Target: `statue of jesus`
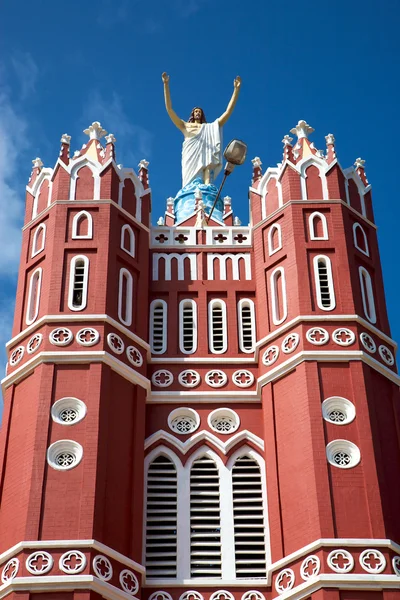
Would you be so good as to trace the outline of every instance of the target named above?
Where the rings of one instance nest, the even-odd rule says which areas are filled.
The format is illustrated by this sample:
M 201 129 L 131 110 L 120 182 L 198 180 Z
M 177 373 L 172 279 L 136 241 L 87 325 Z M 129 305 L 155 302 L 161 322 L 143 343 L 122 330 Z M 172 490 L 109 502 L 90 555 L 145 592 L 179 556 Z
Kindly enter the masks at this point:
M 199 106 L 193 109 L 187 122 L 179 118 L 172 107 L 169 86 L 169 76 L 164 71 L 162 78 L 164 85 L 164 93 L 166 110 L 173 123 L 181 130 L 184 136 L 182 151 L 182 189 L 200 176 L 202 183 L 207 185 L 213 183 L 213 179 L 217 176 L 221 169 L 222 163 L 221 147 L 222 143 L 222 127 L 227 121 L 232 113 L 238 98 L 241 82 L 240 76 L 234 79 L 234 90 L 226 111 L 212 123 L 207 123 L 203 110 Z

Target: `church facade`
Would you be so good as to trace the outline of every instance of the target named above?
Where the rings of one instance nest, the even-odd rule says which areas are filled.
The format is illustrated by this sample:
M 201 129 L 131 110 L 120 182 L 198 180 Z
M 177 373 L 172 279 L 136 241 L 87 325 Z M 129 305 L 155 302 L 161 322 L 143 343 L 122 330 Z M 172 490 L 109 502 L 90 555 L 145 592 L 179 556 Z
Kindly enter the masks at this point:
M 2 596 L 41 600 L 130 600 L 299 600 L 313 597 L 322 600 L 393 600 L 400 597 L 400 427 L 399 382 L 386 308 L 370 188 L 361 158 L 350 169 L 340 166 L 332 133 L 326 136 L 326 151 L 317 150 L 309 139 L 313 129 L 302 120 L 285 138 L 281 163 L 264 171 L 259 158 L 254 159 L 249 197 L 250 225 L 244 226 L 234 217 L 230 198 L 225 196 L 222 207 L 208 221 L 200 188 L 185 213 L 169 199 L 164 217 L 151 226 L 151 194 L 147 161 L 140 161 L 138 171 L 116 164 L 115 138 L 95 122 L 85 131 L 90 140 L 70 157 L 70 136 L 64 134 L 55 168 L 47 168 L 36 158 L 27 188 L 26 209 L 12 339 L 8 343 L 8 368 L 3 380 L 4 410 L 1 437 L 0 571 Z

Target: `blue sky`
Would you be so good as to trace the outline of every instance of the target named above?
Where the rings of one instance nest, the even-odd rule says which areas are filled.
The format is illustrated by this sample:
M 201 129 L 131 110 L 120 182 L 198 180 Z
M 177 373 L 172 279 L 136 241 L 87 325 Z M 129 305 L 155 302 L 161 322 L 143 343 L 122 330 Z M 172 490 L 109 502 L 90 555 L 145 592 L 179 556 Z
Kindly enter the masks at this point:
M 362 2 L 282 2 L 230 0 L 111 0 L 60 3 L 41 0 L 32 8 L 7 0 L 2 6 L 0 39 L 0 347 L 10 336 L 23 215 L 24 191 L 34 157 L 40 156 L 46 166 L 53 166 L 57 158 L 61 133 L 72 134 L 72 152 L 88 139 L 81 131 L 96 119 L 117 137 L 117 162 L 134 167 L 142 157 L 150 161 L 150 182 L 153 192 L 153 224 L 164 211 L 166 197 L 175 195 L 180 186 L 181 134 L 171 123 L 164 109 L 161 72 L 169 72 L 173 107 L 184 120 L 196 104 L 203 107 L 209 122 L 224 112 L 232 92 L 234 76 L 242 76 L 242 89 L 234 114 L 223 130 L 225 141 L 238 136 L 249 144 L 249 159 L 260 155 L 265 169 L 282 159 L 281 138 L 302 118 L 315 128 L 312 138 L 318 148 L 325 148 L 325 134 L 335 134 L 337 154 L 343 167 L 350 166 L 359 155 L 366 160 L 366 174 L 372 186 L 376 221 L 378 225 L 387 301 L 393 337 L 400 339 L 400 318 L 397 311 L 400 204 L 397 187 L 397 152 L 394 137 L 398 131 L 399 92 L 398 3 L 388 0 Z M 247 191 L 251 175 L 250 160 L 229 178 L 224 193 L 231 196 L 235 213 L 247 224 Z

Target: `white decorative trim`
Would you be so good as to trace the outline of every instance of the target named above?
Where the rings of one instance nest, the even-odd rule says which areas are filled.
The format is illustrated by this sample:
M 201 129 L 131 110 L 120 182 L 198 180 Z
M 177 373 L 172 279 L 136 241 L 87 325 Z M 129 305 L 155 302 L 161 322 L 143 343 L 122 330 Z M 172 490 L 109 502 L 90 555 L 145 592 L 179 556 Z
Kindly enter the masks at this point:
M 292 333 L 288 335 L 287 335 L 282 342 L 281 347 L 283 353 L 288 354 L 289 354 L 295 351 L 299 344 L 300 338 L 300 337 L 298 333 Z
M 312 241 L 325 240 L 329 240 L 327 223 L 326 216 L 322 213 L 317 211 L 310 214 L 308 221 L 309 227 L 310 240 Z M 315 224 L 314 222 L 315 218 L 320 218 L 322 225 L 322 236 L 320 237 L 316 235 L 315 228 Z
M 315 555 L 308 555 L 303 561 L 300 567 L 300 574 L 303 580 L 307 580 L 316 576 L 319 574 L 321 565 L 319 557 Z M 312 573 L 307 572 L 310 565 L 312 566 Z
M 95 573 L 97 577 L 104 581 L 108 581 L 112 578 L 113 574 L 113 569 L 111 563 L 107 557 L 103 555 L 97 555 L 92 562 L 92 566 Z M 102 572 L 101 567 L 104 567 L 105 573 Z
M 92 173 L 93 178 L 94 182 L 93 193 L 93 200 L 100 200 L 100 163 L 97 164 L 85 155 L 84 155 L 73 162 L 71 161 L 72 168 L 70 170 L 71 177 L 70 180 L 70 186 L 69 201 L 75 201 L 77 181 L 79 177 L 78 173 L 80 169 L 86 166 L 89 168 Z
M 369 251 L 367 236 L 362 226 L 357 222 L 355 222 L 352 229 L 353 231 L 353 240 L 355 248 L 356 248 L 366 256 L 370 256 Z M 359 246 L 357 242 L 357 228 L 361 231 L 364 242 L 364 249 Z
M 193 388 L 199 385 L 201 379 L 199 374 L 197 371 L 188 369 L 190 370 L 185 370 L 179 373 L 178 378 L 179 383 L 183 386 L 189 388 Z
M 376 574 L 384 571 L 386 567 L 386 560 L 383 554 L 379 551 L 375 549 L 367 549 L 360 553 L 359 560 L 360 564 L 363 569 L 368 572 Z M 367 562 L 371 557 L 376 561 L 378 561 L 378 564 L 372 565 Z
M 200 442 L 206 442 L 212 445 L 224 455 L 228 454 L 230 450 L 240 443 L 248 441 L 257 447 L 262 451 L 264 450 L 264 441 L 253 433 L 247 430 L 243 430 L 236 433 L 225 442 L 221 440 L 212 433 L 202 430 L 196 433 L 188 439 L 183 441 L 163 430 L 159 431 L 149 436 L 145 441 L 145 450 L 149 449 L 152 445 L 156 444 L 160 441 L 165 441 L 177 449 L 181 453 L 185 455 L 195 446 Z
M 28 326 L 32 324 L 36 319 L 39 312 L 42 278 L 43 269 L 40 267 L 33 271 L 30 277 L 29 283 L 29 287 L 27 304 L 27 308 L 26 312 L 25 321 Z
M 31 258 L 35 257 L 37 255 L 44 250 L 45 246 L 46 234 L 46 224 L 44 223 L 40 223 L 37 227 L 35 231 L 33 236 L 32 243 Z M 41 245 L 38 248 L 37 244 L 37 240 L 41 230 L 43 232 Z
M 33 354 L 40 346 L 43 340 L 43 335 L 40 333 L 38 333 L 33 335 L 30 339 L 27 344 L 27 353 L 29 354 Z
M 327 563 L 330 569 L 338 573 L 347 573 L 351 571 L 354 567 L 354 559 L 352 555 L 347 550 L 343 549 L 335 550 L 331 551 L 327 558 Z M 341 567 L 339 562 L 333 562 L 339 560 L 346 561 L 346 563 Z
M 275 223 L 270 226 L 267 237 L 268 249 L 268 253 L 270 257 L 277 252 L 282 249 L 282 235 L 281 226 L 279 223 Z M 277 248 L 273 247 L 273 243 L 274 231 L 277 231 L 278 239 Z
M 50 445 L 47 451 L 47 462 L 53 469 L 61 471 L 69 470 L 76 467 L 81 462 L 83 455 L 83 448 L 79 443 L 73 440 L 63 439 L 65 440 L 59 440 Z
M 209 347 L 211 353 L 216 354 L 222 354 L 226 352 L 228 347 L 227 330 L 227 313 L 225 301 L 220 299 L 214 299 L 208 302 L 208 325 Z M 221 325 L 220 323 L 221 332 L 215 331 L 215 327 L 213 311 L 215 307 L 220 308 L 221 310 Z M 222 336 L 222 345 L 221 349 L 216 349 L 215 337 L 215 333 Z
M 322 404 L 322 415 L 325 420 L 336 425 L 344 425 L 353 421 L 356 415 L 355 405 L 347 399 L 339 396 L 333 396 L 335 397 L 330 397 L 324 400 Z M 339 420 L 343 414 L 343 420 Z M 331 413 L 338 413 L 337 415 L 333 414 Z
M 376 344 L 374 340 L 368 333 L 364 332 L 363 331 L 360 335 L 360 339 L 362 344 L 366 350 L 372 354 L 376 352 L 377 348 Z
M 230 260 L 232 264 L 232 279 L 236 281 L 240 281 L 240 260 L 244 260 L 245 272 L 245 280 L 251 280 L 251 257 L 250 253 L 226 253 L 222 254 L 218 253 L 207 253 L 207 280 L 215 280 L 214 266 L 214 262 L 216 259 L 219 263 L 219 280 L 223 281 L 227 280 L 227 261 Z
M 329 335 L 328 331 L 323 328 L 319 327 L 314 327 L 306 331 L 306 338 L 311 344 L 318 345 L 323 345 L 329 342 Z M 315 336 L 321 336 L 320 339 Z
M 254 348 L 256 337 L 255 314 L 254 301 L 248 298 L 244 298 L 239 301 L 237 306 L 238 320 L 239 347 L 242 352 L 250 354 L 254 352 Z M 250 327 L 249 329 L 252 341 L 251 348 L 247 349 L 245 346 L 244 331 L 243 308 L 245 308 L 248 307 L 250 311 Z
M 279 574 L 275 580 L 275 588 L 278 593 L 281 594 L 291 589 L 295 582 L 295 575 L 292 569 L 288 568 L 279 573 Z M 286 585 L 283 585 L 283 579 L 286 578 Z
M 49 168 L 43 168 L 40 172 L 38 177 L 31 188 L 27 187 L 27 191 L 29 191 L 34 198 L 32 210 L 32 219 L 34 219 L 41 214 L 40 212 L 38 216 L 38 205 L 41 188 L 44 182 L 48 180 L 49 186 L 48 206 L 51 201 L 52 183 L 51 179 L 53 175 L 53 169 Z
M 40 551 L 30 554 L 27 558 L 25 564 L 26 568 L 31 574 L 36 575 L 43 575 L 47 573 L 52 569 L 53 565 L 53 560 L 52 556 L 48 553 L 44 551 Z M 43 562 L 40 568 L 36 567 L 34 563 L 39 559 Z
M 72 225 L 72 239 L 93 239 L 93 221 L 92 216 L 87 210 L 82 210 L 76 214 L 73 218 Z M 78 232 L 79 222 L 84 219 L 88 220 L 87 221 L 87 225 L 88 233 L 83 235 L 79 235 Z
M 174 380 L 174 376 L 173 375 L 170 371 L 163 369 L 155 371 L 152 375 L 151 380 L 153 384 L 154 385 L 158 387 L 168 387 L 172 384 Z
M 4 566 L 1 575 L 1 580 L 3 584 L 7 583 L 16 577 L 19 570 L 20 562 L 18 558 L 11 558 Z
M 166 301 L 161 299 L 154 299 L 150 304 L 150 342 L 151 352 L 154 354 L 162 354 L 166 352 L 167 348 L 167 329 L 168 311 L 168 307 Z M 155 312 L 158 307 L 162 309 L 162 344 L 160 349 L 155 349 L 154 339 L 155 335 L 156 326 L 155 317 Z M 157 331 L 157 336 L 161 333 Z
M 138 580 L 136 576 L 130 569 L 125 569 L 120 572 L 119 578 L 120 584 L 123 590 L 127 593 L 133 596 L 135 595 L 139 588 L 139 584 Z M 125 579 L 129 578 L 130 582 Z
M 132 257 L 134 258 L 135 256 L 135 234 L 133 230 L 129 224 L 124 224 L 121 229 L 121 235 L 120 246 L 122 250 L 123 250 Z M 125 241 L 125 232 L 127 231 L 129 235 L 129 248 L 125 247 L 124 243 Z
M 24 346 L 20 346 L 13 350 L 13 351 L 10 356 L 9 361 L 10 366 L 14 367 L 15 366 L 21 361 L 24 355 L 25 350 Z
M 336 305 L 334 286 L 332 271 L 331 261 L 329 257 L 324 255 L 318 255 L 313 258 L 314 276 L 317 304 L 320 309 L 326 311 L 330 311 L 335 309 Z M 321 285 L 319 273 L 318 265 L 320 261 L 324 263 L 326 268 L 327 276 L 328 280 L 329 296 L 330 301 L 328 306 L 324 306 L 322 300 Z
M 241 600 L 266 600 L 265 597 L 260 591 L 256 590 L 249 590 L 242 595 Z
M 393 354 L 389 348 L 388 348 L 384 345 L 380 345 L 378 348 L 378 352 L 380 356 L 385 363 L 390 366 L 393 366 L 395 361 L 394 358 Z
M 331 465 L 338 468 L 347 469 L 352 468 L 358 465 L 361 459 L 360 450 L 355 444 L 347 440 L 341 439 L 337 439 L 328 443 L 326 447 L 326 453 L 328 461 Z M 343 460 L 340 460 L 342 456 Z
M 179 600 L 204 600 L 204 598 L 199 592 L 192 590 L 188 590 L 183 593 L 179 598 Z
M 205 382 L 210 386 L 216 388 L 223 387 L 227 382 L 227 377 L 226 373 L 220 370 L 211 370 L 206 373 L 205 378 Z
M 226 590 L 217 590 L 210 595 L 209 600 L 235 600 L 235 599 L 232 593 Z
M 232 375 L 232 380 L 235 385 L 242 388 L 246 388 L 251 386 L 254 382 L 254 374 L 251 372 L 247 370 L 236 370 Z
M 173 600 L 172 596 L 167 592 L 163 591 L 155 591 L 157 592 L 153 592 L 149 597 L 148 600 Z
M 79 330 L 76 334 L 75 338 L 78 344 L 85 346 L 92 346 L 98 343 L 100 339 L 100 334 L 96 329 L 87 327 Z M 86 339 L 88 335 L 89 339 Z
M 184 272 L 184 261 L 188 260 L 190 264 L 190 280 L 197 280 L 197 253 L 153 253 L 153 281 L 158 281 L 159 277 L 159 263 L 160 259 L 165 259 L 165 281 L 171 281 L 172 265 L 172 260 L 176 259 L 178 268 L 177 277 L 178 281 L 183 281 L 185 279 Z
M 115 333 L 112 332 L 107 335 L 107 343 L 108 345 L 114 353 L 120 355 L 124 353 L 125 346 L 123 341 L 121 337 Z
M 314 166 L 318 169 L 321 182 L 322 194 L 323 198 L 321 200 L 329 200 L 327 180 L 326 176 L 327 166 L 324 160 L 321 159 L 314 155 L 311 156 L 307 156 L 302 159 L 297 163 L 295 168 L 300 174 L 300 179 L 302 196 L 302 200 L 308 200 L 307 187 L 306 181 L 307 177 L 307 173 L 306 172 L 309 166 Z
M 236 431 L 240 426 L 240 417 L 236 412 L 229 408 L 223 407 L 224 408 L 219 408 L 209 413 L 207 421 L 210 428 L 217 433 L 221 435 L 230 435 Z
M 171 412 L 168 416 L 168 425 L 170 429 L 176 433 L 181 435 L 185 435 L 193 433 L 199 428 L 200 422 L 200 418 L 197 412 L 191 408 L 185 407 L 179 407 Z
M 81 311 L 85 309 L 87 304 L 88 285 L 89 269 L 89 260 L 87 256 L 81 255 L 76 255 L 71 259 L 70 264 L 69 280 L 68 303 L 68 308 L 73 311 Z M 73 300 L 74 292 L 75 280 L 77 265 L 77 261 L 82 261 L 83 265 L 82 297 L 79 305 L 74 305 Z
M 355 341 L 356 337 L 354 332 L 347 328 L 340 328 L 333 331 L 332 336 L 333 341 L 337 344 L 343 346 L 347 346 L 352 345 Z M 347 337 L 343 340 L 341 336 L 345 336 Z
M 51 408 L 51 416 L 54 422 L 67 426 L 74 425 L 80 421 L 86 416 L 87 408 L 84 402 L 74 397 L 65 397 L 56 401 Z M 65 413 L 65 418 L 63 418 L 63 413 Z
M 267 348 L 263 354 L 262 361 L 264 365 L 269 366 L 270 366 L 275 363 L 279 356 L 280 351 L 278 346 L 273 345 L 268 348 Z M 269 353 L 270 354 L 272 355 L 268 358 Z
M 272 318 L 274 325 L 279 325 L 285 321 L 287 317 L 288 309 L 287 305 L 286 286 L 285 273 L 283 267 L 278 267 L 271 273 L 270 278 L 271 300 L 271 306 Z M 279 309 L 279 291 L 277 285 L 277 278 L 280 274 L 282 296 L 281 297 L 282 307 L 281 305 L 282 315 L 280 314 Z
M 377 319 L 376 314 L 372 283 L 371 277 L 368 271 L 364 267 L 360 266 L 359 269 L 359 275 L 362 298 L 362 301 L 364 313 L 367 318 L 371 323 L 375 324 Z
M 52 345 L 61 346 L 67 346 L 72 342 L 73 338 L 73 332 L 69 329 L 64 327 L 60 327 L 55 329 L 50 332 L 49 336 L 49 340 Z
M 392 566 L 395 573 L 399 578 L 400 576 L 400 556 L 394 556 L 392 560 Z
M 180 351 L 184 354 L 193 354 L 197 349 L 197 303 L 192 299 L 182 299 L 179 304 L 179 347 Z M 184 347 L 185 338 L 184 334 L 185 330 L 184 309 L 189 305 L 191 306 L 193 319 L 192 324 L 192 346 L 190 350 L 186 350 Z
M 143 364 L 143 357 L 141 353 L 138 349 L 133 346 L 128 346 L 126 350 L 126 355 L 130 363 L 137 367 L 141 367 Z
M 119 272 L 119 281 L 118 304 L 118 317 L 121 322 L 126 326 L 132 326 L 132 317 L 133 295 L 133 278 L 131 273 L 125 268 L 121 268 Z M 124 279 L 126 282 L 125 313 L 123 315 L 123 299 Z
M 85 569 L 87 562 L 86 556 L 81 552 L 77 550 L 72 550 L 62 554 L 59 560 L 59 569 L 64 572 L 68 574 L 75 574 L 79 573 Z M 74 558 L 76 563 L 74 567 L 70 566 L 67 562 Z

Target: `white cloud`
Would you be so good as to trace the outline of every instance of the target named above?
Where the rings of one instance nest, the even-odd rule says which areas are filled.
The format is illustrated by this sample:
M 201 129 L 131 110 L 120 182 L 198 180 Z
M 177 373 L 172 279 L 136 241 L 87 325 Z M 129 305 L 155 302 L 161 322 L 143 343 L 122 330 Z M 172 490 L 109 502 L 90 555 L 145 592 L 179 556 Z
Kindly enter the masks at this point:
M 28 52 L 24 53 L 19 53 L 10 59 L 21 89 L 21 96 L 22 100 L 26 99 L 29 95 L 35 91 L 35 87 L 39 71 L 38 67 Z

